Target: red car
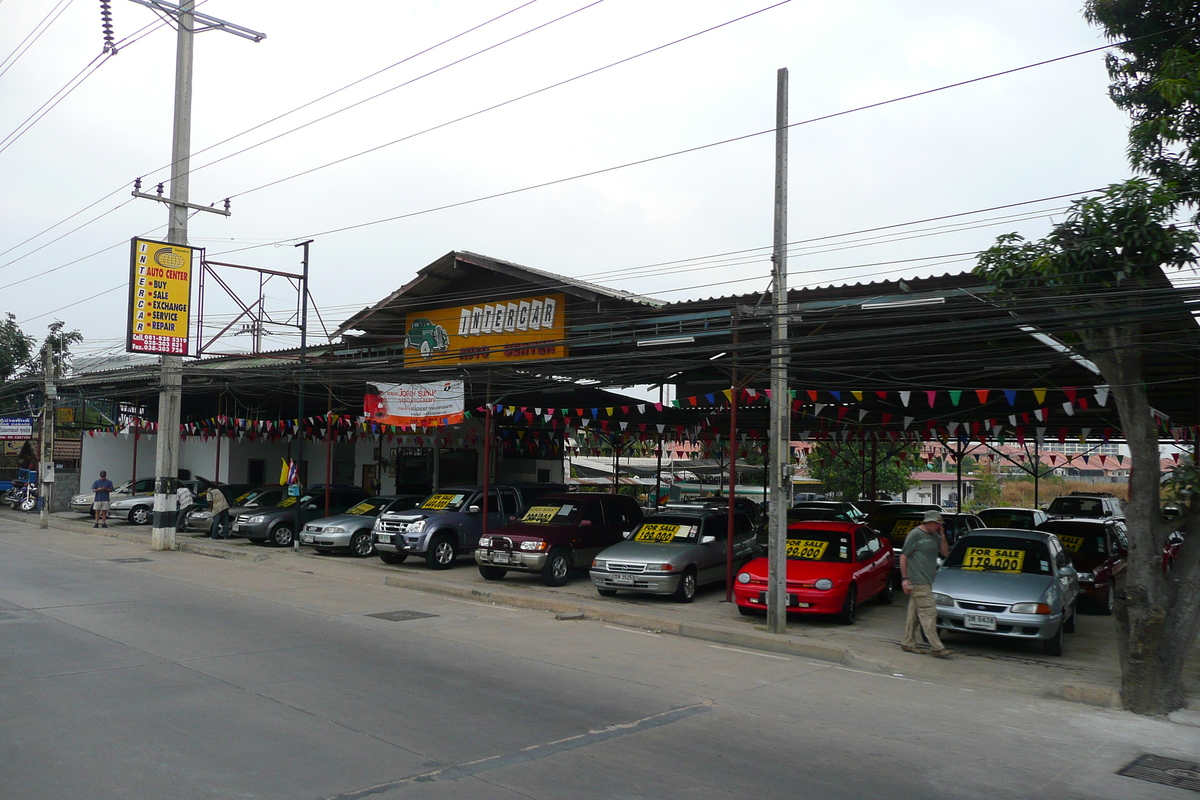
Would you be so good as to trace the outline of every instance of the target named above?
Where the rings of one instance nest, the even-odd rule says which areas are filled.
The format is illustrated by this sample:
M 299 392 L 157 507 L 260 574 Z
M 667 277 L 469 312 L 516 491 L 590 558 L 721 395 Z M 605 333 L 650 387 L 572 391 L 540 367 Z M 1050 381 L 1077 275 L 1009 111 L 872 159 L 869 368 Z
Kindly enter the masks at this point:
M 808 521 L 790 523 L 788 527 L 787 556 L 787 611 L 800 613 L 833 614 L 844 624 L 853 624 L 860 601 L 876 598 L 885 603 L 892 603 L 893 591 L 889 578 L 893 562 L 893 551 L 890 542 L 866 525 L 853 522 Z M 747 616 L 765 611 L 768 567 L 768 558 L 756 558 L 745 565 L 736 577 L 734 596 L 739 612 Z

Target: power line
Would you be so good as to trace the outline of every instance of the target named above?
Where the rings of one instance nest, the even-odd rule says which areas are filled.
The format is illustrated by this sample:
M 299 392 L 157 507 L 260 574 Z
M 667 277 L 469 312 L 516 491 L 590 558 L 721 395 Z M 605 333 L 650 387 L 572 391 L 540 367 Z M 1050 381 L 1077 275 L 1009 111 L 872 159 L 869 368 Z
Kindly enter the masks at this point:
M 22 55 L 30 49 L 45 32 L 75 0 L 60 0 L 59 4 L 50 11 L 18 45 L 16 49 L 0 63 L 0 77 L 3 77 Z

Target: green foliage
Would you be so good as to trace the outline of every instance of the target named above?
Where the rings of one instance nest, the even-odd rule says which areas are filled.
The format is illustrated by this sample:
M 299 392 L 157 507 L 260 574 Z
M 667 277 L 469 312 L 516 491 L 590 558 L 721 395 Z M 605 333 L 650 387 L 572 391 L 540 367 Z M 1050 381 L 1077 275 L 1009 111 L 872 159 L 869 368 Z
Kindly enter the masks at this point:
M 78 330 L 64 331 L 65 325 L 61 320 L 56 320 L 48 326 L 48 331 L 43 344 L 50 344 L 52 349 L 52 358 L 55 377 L 63 375 L 70 367 L 72 356 L 70 349 L 71 345 L 83 342 L 83 336 Z M 41 372 L 43 368 L 39 367 L 34 371 Z
M 973 494 L 968 508 L 973 510 L 998 506 L 1002 493 L 1002 487 L 999 480 L 990 465 L 984 467 L 980 474 L 980 480 L 975 484 Z
M 1196 262 L 1194 248 L 1199 236 L 1193 231 L 1180 229 L 1171 222 L 1177 196 L 1172 191 L 1138 178 L 1110 186 L 1099 195 L 1074 201 L 1064 221 L 1042 240 L 1029 241 L 1015 233 L 999 236 L 995 245 L 982 253 L 974 273 L 987 277 L 989 281 L 1015 294 L 1042 294 L 1048 291 L 1061 295 L 1077 295 L 1079 305 L 1092 305 L 1105 302 L 1104 292 L 1143 285 L 1161 273 L 1161 266 L 1181 267 Z M 1123 295 L 1116 298 L 1119 302 L 1128 302 Z
M 1110 40 L 1123 42 L 1106 57 L 1112 101 L 1131 116 L 1128 155 L 1134 168 L 1161 181 L 1178 192 L 1178 203 L 1190 206 L 1200 205 L 1200 136 L 1200 25 L 1200 11 L 1195 3 L 1178 0 L 1088 0 L 1083 11 L 1088 21 L 1102 27 Z
M 807 457 L 808 475 L 823 482 L 827 494 L 834 494 L 853 503 L 870 493 L 871 458 L 876 459 L 875 482 L 876 491 L 899 495 L 917 484 L 910 476 L 925 466 L 919 457 L 920 445 L 913 443 L 904 445 L 880 444 L 873 454 L 872 448 L 859 444 L 832 444 L 823 442 L 815 445 Z
M 15 314 L 7 313 L 4 320 L 0 322 L 0 383 L 5 383 L 12 379 L 16 374 L 28 365 L 31 356 L 34 339 L 22 332 L 16 321 Z

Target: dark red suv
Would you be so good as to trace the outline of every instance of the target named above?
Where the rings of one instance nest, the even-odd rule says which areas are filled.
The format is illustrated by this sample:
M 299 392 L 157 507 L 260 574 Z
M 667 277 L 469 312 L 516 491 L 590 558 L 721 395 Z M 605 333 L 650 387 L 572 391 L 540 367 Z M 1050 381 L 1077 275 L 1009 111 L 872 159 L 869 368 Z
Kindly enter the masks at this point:
M 540 573 L 546 585 L 559 586 L 567 582 L 572 568 L 587 568 L 600 551 L 621 541 L 643 521 L 643 512 L 633 498 L 619 495 L 591 493 L 556 493 L 543 496 L 521 518 L 481 539 L 474 554 L 481 574 L 487 580 L 500 580 L 510 570 Z
M 1083 518 L 1051 519 L 1036 528 L 1057 535 L 1077 572 L 1080 594 L 1095 612 L 1105 615 L 1112 614 L 1115 580 L 1125 568 L 1128 547 L 1127 534 L 1123 520 Z

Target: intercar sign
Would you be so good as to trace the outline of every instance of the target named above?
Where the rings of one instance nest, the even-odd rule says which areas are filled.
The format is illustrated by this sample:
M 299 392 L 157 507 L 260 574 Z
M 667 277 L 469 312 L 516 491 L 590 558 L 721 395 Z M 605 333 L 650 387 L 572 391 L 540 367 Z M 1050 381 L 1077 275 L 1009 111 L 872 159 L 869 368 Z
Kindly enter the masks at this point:
M 127 352 L 173 355 L 187 355 L 189 351 L 189 319 L 192 266 L 192 251 L 190 247 L 134 237 L 132 241 Z
M 23 417 L 21 418 L 0 418 L 0 440 L 12 440 L 17 441 L 30 439 L 33 435 L 33 418 Z
M 565 340 L 565 295 L 553 294 L 407 313 L 404 345 L 406 366 L 427 366 L 431 364 L 454 364 L 489 363 L 560 358 L 567 354 Z

